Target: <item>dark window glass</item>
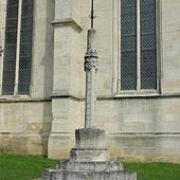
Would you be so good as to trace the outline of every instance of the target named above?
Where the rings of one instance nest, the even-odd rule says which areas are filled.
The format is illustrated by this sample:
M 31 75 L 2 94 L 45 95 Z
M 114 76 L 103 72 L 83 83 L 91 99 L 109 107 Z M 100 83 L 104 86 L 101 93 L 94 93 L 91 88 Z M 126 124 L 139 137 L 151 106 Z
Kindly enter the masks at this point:
M 22 5 L 21 27 L 20 46 L 19 73 L 19 84 L 18 88 L 19 94 L 28 94 L 30 90 L 31 73 L 32 55 L 32 44 L 33 26 L 33 0 L 23 0 Z
M 121 58 L 121 89 L 124 90 L 135 90 L 136 88 L 136 80 L 137 76 L 136 59 L 136 0 L 121 0 L 121 53 L 122 51 Z
M 8 0 L 7 3 L 6 25 L 5 38 L 4 59 L 3 72 L 3 76 L 2 91 L 3 95 L 13 95 L 14 91 L 15 79 L 16 63 L 16 59 L 17 35 L 18 15 L 18 0 Z
M 157 70 L 156 43 L 156 1 L 154 0 L 141 0 L 141 18 L 140 16 L 141 24 L 141 89 L 157 89 Z

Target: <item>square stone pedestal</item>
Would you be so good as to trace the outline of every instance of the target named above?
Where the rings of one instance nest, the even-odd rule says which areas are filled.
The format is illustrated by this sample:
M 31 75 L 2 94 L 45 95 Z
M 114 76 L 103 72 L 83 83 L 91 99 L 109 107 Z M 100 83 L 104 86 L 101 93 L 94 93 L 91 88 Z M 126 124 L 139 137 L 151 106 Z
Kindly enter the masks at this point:
M 137 176 L 135 172 L 124 171 L 122 162 L 116 162 L 108 161 L 109 157 L 107 150 L 105 147 L 105 131 L 98 129 L 79 129 L 75 131 L 76 143 L 76 147 L 71 150 L 70 155 L 70 160 L 66 161 L 62 161 L 57 165 L 55 169 L 48 169 L 44 172 L 43 176 L 43 180 L 136 180 Z
M 93 161 L 97 162 L 101 161 L 106 161 L 109 159 L 109 155 L 106 148 L 105 147 L 105 131 L 103 130 L 90 128 L 88 129 L 77 129 L 75 132 L 76 147 L 71 150 L 70 154 L 71 160 L 80 161 L 89 161 L 87 162 Z

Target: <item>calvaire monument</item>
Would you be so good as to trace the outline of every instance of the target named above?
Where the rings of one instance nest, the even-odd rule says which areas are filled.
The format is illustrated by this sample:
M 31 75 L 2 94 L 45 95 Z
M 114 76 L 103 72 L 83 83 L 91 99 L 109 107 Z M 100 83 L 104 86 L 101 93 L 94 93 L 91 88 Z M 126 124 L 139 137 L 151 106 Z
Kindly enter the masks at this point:
M 135 172 L 125 171 L 123 168 L 123 163 L 119 161 L 109 161 L 109 155 L 107 150 L 105 146 L 105 131 L 97 128 L 93 128 L 93 123 L 95 120 L 95 105 L 96 101 L 95 90 L 95 76 L 97 72 L 98 60 L 95 43 L 96 37 L 96 31 L 94 28 L 94 0 L 91 0 L 91 13 L 90 17 L 91 21 L 91 27 L 88 31 L 87 38 L 87 51 L 85 56 L 84 69 L 86 73 L 86 80 L 85 115 L 85 123 L 84 128 L 75 130 L 75 136 L 76 144 L 74 148 L 70 151 L 70 159 L 66 161 L 60 161 L 55 169 L 47 169 L 44 173 L 42 179 L 45 180 L 136 180 L 137 176 Z

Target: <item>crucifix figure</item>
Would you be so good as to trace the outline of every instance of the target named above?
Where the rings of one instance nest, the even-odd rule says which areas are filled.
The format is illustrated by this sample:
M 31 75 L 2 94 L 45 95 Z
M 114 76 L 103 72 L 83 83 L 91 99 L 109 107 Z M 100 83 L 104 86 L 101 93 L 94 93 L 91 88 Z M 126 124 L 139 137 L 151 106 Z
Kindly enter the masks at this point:
M 96 100 L 95 91 L 95 74 L 97 71 L 98 58 L 97 53 L 95 47 L 95 39 L 96 31 L 93 29 L 94 25 L 94 17 L 95 19 L 94 12 L 94 0 L 91 0 L 91 13 L 90 17 L 91 21 L 91 29 L 88 30 L 87 53 L 86 51 L 84 66 L 84 69 L 86 73 L 86 89 L 85 114 L 85 128 L 92 128 L 92 125 L 94 121 L 95 111 L 95 104 Z

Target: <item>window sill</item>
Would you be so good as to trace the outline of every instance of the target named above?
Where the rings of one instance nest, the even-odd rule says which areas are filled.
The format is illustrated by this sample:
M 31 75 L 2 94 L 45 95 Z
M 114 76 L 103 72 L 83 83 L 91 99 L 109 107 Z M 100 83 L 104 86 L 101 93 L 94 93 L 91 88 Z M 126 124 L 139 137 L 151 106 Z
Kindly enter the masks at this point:
M 111 96 L 98 96 L 97 99 L 100 100 L 111 100 L 126 99 L 145 99 L 160 98 L 180 98 L 180 93 L 176 93 L 162 94 L 156 91 L 157 92 L 145 92 L 141 94 L 137 92 L 126 93 L 123 94 L 122 92 Z
M 160 96 L 160 94 L 158 90 L 143 90 L 137 91 L 131 90 L 133 91 L 120 91 L 113 96 L 116 97 L 155 97 Z
M 113 100 L 118 99 L 116 100 L 121 99 L 126 99 L 141 98 L 155 98 L 162 97 L 162 93 L 161 95 L 160 92 L 156 90 L 149 90 L 147 91 L 120 91 L 117 93 L 111 96 L 98 96 L 97 99 L 100 100 L 110 100 L 115 99 Z
M 19 95 L 2 95 L 0 96 L 0 100 L 5 99 L 5 100 L 8 99 L 6 100 L 11 99 L 30 99 L 31 98 L 30 95 L 23 95 L 17 94 Z
M 0 98 L 0 103 L 15 103 L 30 102 L 38 102 L 51 101 L 51 98 L 33 98 L 29 95 L 14 95 L 16 96 L 10 95 L 1 95 Z

